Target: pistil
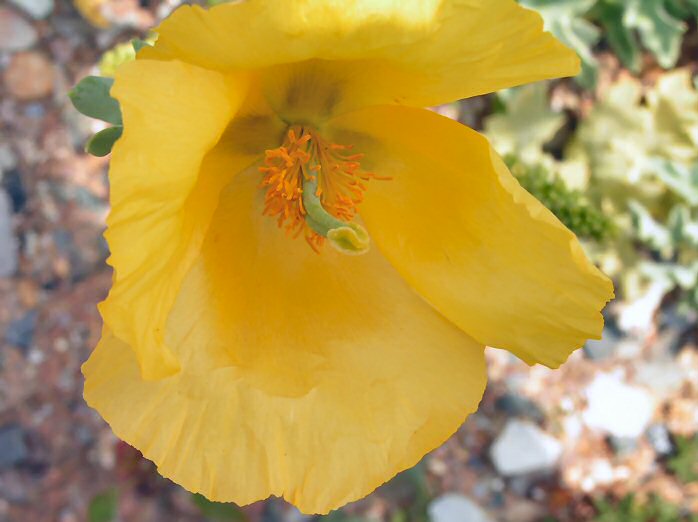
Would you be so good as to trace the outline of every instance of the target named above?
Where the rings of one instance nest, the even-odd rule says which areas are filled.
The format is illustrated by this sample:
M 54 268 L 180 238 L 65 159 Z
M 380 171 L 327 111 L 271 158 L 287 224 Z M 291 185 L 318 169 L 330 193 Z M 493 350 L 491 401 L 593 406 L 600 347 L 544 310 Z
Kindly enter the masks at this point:
M 303 233 L 309 245 L 319 254 L 326 240 L 340 252 L 352 255 L 364 254 L 369 248 L 370 239 L 365 229 L 359 224 L 353 221 L 370 179 L 383 179 L 361 169 L 360 161 L 364 155 L 349 153 L 351 146 L 327 143 L 315 131 L 299 127 L 294 127 L 289 130 L 283 145 L 276 149 L 266 151 L 265 165 L 259 169 L 265 175 L 261 186 L 267 189 L 264 214 L 276 217 L 278 225 L 286 230 L 287 234 L 296 237 Z

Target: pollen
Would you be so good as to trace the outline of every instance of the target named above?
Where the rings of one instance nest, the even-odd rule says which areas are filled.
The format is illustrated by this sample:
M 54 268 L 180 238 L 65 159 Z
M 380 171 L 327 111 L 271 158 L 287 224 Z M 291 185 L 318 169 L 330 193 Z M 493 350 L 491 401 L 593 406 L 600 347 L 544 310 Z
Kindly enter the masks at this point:
M 359 205 L 363 200 L 370 179 L 384 179 L 362 169 L 360 164 L 364 154 L 353 153 L 353 146 L 327 142 L 313 130 L 296 126 L 288 130 L 284 143 L 280 147 L 265 151 L 264 165 L 258 169 L 264 176 L 260 186 L 266 190 L 263 214 L 275 218 L 279 227 L 284 229 L 289 236 L 298 237 L 302 234 L 312 249 L 319 253 L 329 237 L 332 242 L 339 229 L 361 242 L 358 238 L 367 237 L 364 230 L 357 235 L 353 232 L 363 228 L 351 221 L 356 217 Z M 333 243 L 333 245 L 346 253 L 363 253 L 352 251 Z

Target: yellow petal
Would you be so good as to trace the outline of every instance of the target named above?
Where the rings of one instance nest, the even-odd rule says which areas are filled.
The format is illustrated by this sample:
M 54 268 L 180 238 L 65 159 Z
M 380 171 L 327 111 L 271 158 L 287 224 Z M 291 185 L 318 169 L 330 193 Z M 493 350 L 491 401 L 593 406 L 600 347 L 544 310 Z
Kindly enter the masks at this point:
M 611 282 L 588 261 L 574 235 L 518 184 L 484 137 L 461 124 L 425 110 L 393 106 L 369 109 L 342 116 L 334 121 L 336 143 L 355 143 L 357 149 L 367 154 L 361 165 L 380 176 L 393 176 L 392 181 L 371 184 L 360 209 L 362 217 L 374 243 L 417 291 L 445 316 L 482 343 L 512 351 L 529 363 L 539 362 L 555 368 L 589 338 L 599 338 L 604 323 L 600 311 L 613 294 Z
M 206 11 L 197 6 L 180 8 L 158 28 L 159 38 L 154 48 L 142 50 L 141 56 L 159 59 L 179 59 L 221 71 L 272 68 L 267 77 L 279 76 L 291 86 L 285 95 L 292 95 L 310 59 L 319 79 L 328 83 L 326 90 L 339 90 L 333 101 L 339 105 L 337 113 L 361 105 L 394 103 L 418 106 L 432 105 L 481 94 L 524 83 L 579 73 L 579 61 L 576 55 L 543 30 L 542 18 L 535 12 L 525 9 L 512 0 L 338 0 L 331 2 L 324 0 L 260 0 L 221 5 Z M 281 64 L 298 64 L 278 69 L 273 67 Z
M 161 474 L 214 500 L 245 504 L 272 495 L 281 495 L 307 513 L 324 512 L 361 497 L 402 470 L 415 464 L 425 453 L 442 443 L 478 405 L 485 383 L 483 348 L 422 301 L 375 250 L 361 256 L 347 256 L 328 248 L 316 255 L 301 239 L 288 238 L 270 218 L 261 215 L 263 194 L 257 172 L 239 174 L 224 192 L 199 260 L 185 280 L 167 325 L 167 340 L 183 366 L 180 373 L 157 381 L 142 380 L 132 351 L 107 331 L 97 349 L 83 369 L 86 377 L 85 398 L 111 425 L 115 433 L 157 463 Z
M 101 304 L 100 311 L 114 334 L 134 349 L 146 378 L 159 378 L 177 371 L 179 363 L 163 342 L 164 323 L 182 279 L 196 256 L 221 188 L 233 174 L 249 164 L 250 158 L 227 151 L 204 159 L 207 153 L 217 142 L 241 101 L 245 84 L 233 81 L 217 73 L 179 62 L 138 61 L 126 64 L 118 70 L 112 93 L 120 102 L 125 126 L 124 134 L 114 147 L 109 175 L 112 211 L 107 220 L 108 229 L 105 235 L 111 250 L 110 264 L 115 268 L 114 285 L 107 300 Z M 221 176 L 220 162 L 229 174 Z

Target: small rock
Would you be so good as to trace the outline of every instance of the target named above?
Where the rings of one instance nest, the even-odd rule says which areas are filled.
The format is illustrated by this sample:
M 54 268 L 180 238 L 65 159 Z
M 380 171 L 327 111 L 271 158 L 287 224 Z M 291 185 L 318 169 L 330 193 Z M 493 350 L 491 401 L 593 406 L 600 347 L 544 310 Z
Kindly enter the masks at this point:
M 0 469 L 6 469 L 19 464 L 26 462 L 29 456 L 29 450 L 25 440 L 25 435 L 23 429 L 17 425 L 9 425 L 0 428 Z
M 587 426 L 600 430 L 619 438 L 636 438 L 641 435 L 651 420 L 654 409 L 653 398 L 644 390 L 621 382 L 622 376 L 619 372 L 604 374 L 599 374 L 585 390 L 588 405 L 583 415 L 583 419 Z
M 17 242 L 14 235 L 12 223 L 12 204 L 9 197 L 4 190 L 0 189 L 0 277 L 8 277 L 13 275 L 17 269 L 18 265 L 18 251 Z
M 511 478 L 508 485 L 510 491 L 520 497 L 527 497 L 532 486 L 531 477 L 526 475 L 522 475 Z
M 35 119 L 39 119 L 43 118 L 46 112 L 44 106 L 40 103 L 35 102 L 27 105 L 24 110 L 24 113 L 27 117 Z
M 450 493 L 437 498 L 428 505 L 428 512 L 431 522 L 493 522 L 493 520 L 483 509 L 470 499 L 462 495 L 458 494 Z
M 14 55 L 4 74 L 5 83 L 11 94 L 19 100 L 24 101 L 38 99 L 49 95 L 53 91 L 55 76 L 53 66 L 45 56 L 36 52 L 22 52 Z
M 4 188 L 12 203 L 12 208 L 15 213 L 17 213 L 23 210 L 26 204 L 28 196 L 20 174 L 16 168 L 3 173 L 2 178 L 2 188 Z
M 610 446 L 617 455 L 623 456 L 627 456 L 633 453 L 637 450 L 638 446 L 638 439 L 631 437 L 618 437 L 613 435 L 609 435 L 608 442 Z
M 510 419 L 490 449 L 490 456 L 498 472 L 504 476 L 512 476 L 551 471 L 555 466 L 562 452 L 562 445 L 558 440 L 544 432 L 538 427 L 530 422 L 514 419 Z
M 585 355 L 592 360 L 603 360 L 613 355 L 615 348 L 621 338 L 610 329 L 611 328 L 606 327 L 603 331 L 601 340 L 591 340 L 586 343 L 583 350 Z
M 35 19 L 44 19 L 54 10 L 54 0 L 11 0 L 16 6 L 23 10 Z
M 38 40 L 38 35 L 34 27 L 11 9 L 7 7 L 0 7 L 0 51 L 13 52 L 27 49 L 33 46 Z
M 676 358 L 672 357 L 663 357 L 663 358 L 637 364 L 636 369 L 635 382 L 643 385 L 650 389 L 655 397 L 659 400 L 670 400 L 672 396 L 678 393 L 686 381 L 690 381 L 690 374 L 684 369 Z
M 526 397 L 512 393 L 505 393 L 495 401 L 495 407 L 509 416 L 516 417 L 525 417 L 537 422 L 544 420 L 544 413 L 536 403 Z
M 9 344 L 20 348 L 25 351 L 27 351 L 31 347 L 38 317 L 38 312 L 35 310 L 31 310 L 25 314 L 22 318 L 11 323 L 8 327 L 5 334 L 5 341 Z
M 665 456 L 671 454 L 674 448 L 667 428 L 662 424 L 654 424 L 648 428 L 647 433 L 648 440 L 658 455 Z

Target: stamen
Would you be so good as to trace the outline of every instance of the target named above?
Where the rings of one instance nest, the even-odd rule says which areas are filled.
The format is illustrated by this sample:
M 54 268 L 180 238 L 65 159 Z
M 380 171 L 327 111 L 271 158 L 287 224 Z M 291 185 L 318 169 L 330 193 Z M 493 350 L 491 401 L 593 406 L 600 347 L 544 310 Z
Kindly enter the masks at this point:
M 283 146 L 265 152 L 265 165 L 258 169 L 264 176 L 260 188 L 266 188 L 264 215 L 275 216 L 279 227 L 284 228 L 288 236 L 297 237 L 302 233 L 311 248 L 319 253 L 327 239 L 335 249 L 347 254 L 360 254 L 368 251 L 369 237 L 362 225 L 351 222 L 367 188 L 366 182 L 372 179 L 382 179 L 372 173 L 361 170 L 360 161 L 365 155 L 358 153 L 347 154 L 354 146 L 325 142 L 315 131 L 297 126 L 289 130 Z

